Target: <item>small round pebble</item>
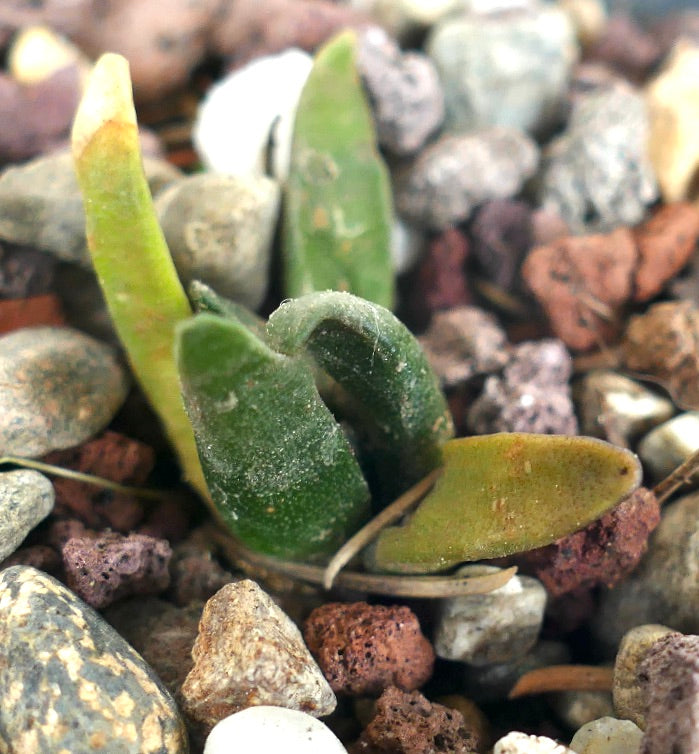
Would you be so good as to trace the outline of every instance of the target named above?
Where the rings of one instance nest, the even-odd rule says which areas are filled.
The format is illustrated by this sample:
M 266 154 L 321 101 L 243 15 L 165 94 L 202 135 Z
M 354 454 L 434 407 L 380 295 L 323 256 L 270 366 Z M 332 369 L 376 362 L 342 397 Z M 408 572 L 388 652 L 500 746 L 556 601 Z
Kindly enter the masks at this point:
M 145 752 L 166 752 L 170 754 L 186 754 L 188 749 L 186 732 L 175 703 L 148 665 L 103 619 L 57 580 L 29 566 L 15 566 L 0 572 L 0 698 L 0 750 L 25 754 L 94 754 L 99 751 L 120 754 L 141 754 Z
M 11 555 L 18 548 L 29 532 L 43 520 L 53 510 L 54 500 L 54 490 L 50 480 L 35 470 L 21 469 L 0 474 L 0 561 Z
M 524 656 L 535 644 L 541 628 L 546 602 L 546 591 L 538 580 L 526 576 L 515 576 L 503 586 L 485 595 L 465 596 L 442 600 L 434 640 L 435 653 L 444 659 L 466 661 L 473 665 L 484 665 L 510 662 Z M 464 576 L 476 576 L 499 572 L 496 567 L 482 565 L 463 566 L 457 573 Z
M 109 346 L 71 328 L 36 327 L 17 330 L 0 338 L 0 448 L 3 453 L 29 457 L 42 455 L 50 451 L 78 445 L 101 430 L 111 420 L 123 403 L 128 389 L 128 376 Z
M 257 706 L 240 711 L 221 720 L 213 729 L 207 738 L 203 754 L 264 754 L 268 752 L 284 752 L 284 754 L 346 754 L 346 749 L 326 725 L 304 712 L 273 706 Z
M 233 299 L 255 310 L 260 305 L 267 291 L 272 242 L 278 218 L 280 191 L 277 183 L 263 175 L 232 176 L 205 173 L 186 177 L 174 182 L 156 198 L 156 210 L 179 276 L 185 284 L 195 279 L 215 287 L 219 294 Z
M 662 479 L 699 449 L 699 411 L 691 411 L 679 415 L 661 424 L 650 431 L 640 440 L 637 450 L 646 470 L 657 480 Z
M 577 754 L 638 754 L 643 736 L 643 732 L 632 722 L 628 720 L 620 720 L 607 716 L 588 722 L 577 731 L 570 743 L 570 748 Z

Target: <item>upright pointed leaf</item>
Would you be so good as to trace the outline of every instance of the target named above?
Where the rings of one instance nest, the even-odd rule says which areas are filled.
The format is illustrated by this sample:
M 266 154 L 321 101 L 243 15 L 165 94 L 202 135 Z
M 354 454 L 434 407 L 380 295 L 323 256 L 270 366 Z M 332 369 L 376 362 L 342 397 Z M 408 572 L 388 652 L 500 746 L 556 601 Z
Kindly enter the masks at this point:
M 633 491 L 640 483 L 641 471 L 638 459 L 630 452 L 594 438 L 510 433 L 453 439 L 444 445 L 444 473 L 405 525 L 384 529 L 369 557 L 374 568 L 391 572 L 424 573 L 442 570 L 461 562 L 502 556 L 545 545 L 588 524 Z
M 200 314 L 179 326 L 176 352 L 188 414 L 194 428 L 202 464 L 214 502 L 234 533 L 253 550 L 288 559 L 313 559 L 333 551 L 360 526 L 368 513 L 368 489 L 342 430 L 318 396 L 311 373 L 303 361 L 276 354 L 240 323 L 210 314 Z
M 72 147 L 76 171 L 84 201 L 88 247 L 112 318 L 133 370 L 151 404 L 157 413 L 177 453 L 187 479 L 205 498 L 207 493 L 196 450 L 191 426 L 184 411 L 172 349 L 176 324 L 192 314 L 159 226 L 143 171 L 127 60 L 119 55 L 105 54 L 97 61 L 75 118 L 72 134 Z
M 442 463 L 441 448 L 444 442 L 453 435 L 453 424 L 444 396 L 420 346 L 408 329 L 387 309 L 347 293 L 325 292 L 312 294 L 284 302 L 270 317 L 267 327 L 269 341 L 276 350 L 292 355 L 307 350 L 315 360 L 351 397 L 356 420 L 355 427 L 368 438 L 370 454 L 376 466 L 378 483 L 390 499 L 406 489 Z
M 389 177 L 378 152 L 372 119 L 356 68 L 356 34 L 348 30 L 335 37 L 320 50 L 300 98 L 295 121 L 290 170 L 285 197 L 284 252 L 286 294 L 293 297 L 317 290 L 346 290 L 390 308 L 393 303 L 393 273 L 389 247 L 392 212 Z

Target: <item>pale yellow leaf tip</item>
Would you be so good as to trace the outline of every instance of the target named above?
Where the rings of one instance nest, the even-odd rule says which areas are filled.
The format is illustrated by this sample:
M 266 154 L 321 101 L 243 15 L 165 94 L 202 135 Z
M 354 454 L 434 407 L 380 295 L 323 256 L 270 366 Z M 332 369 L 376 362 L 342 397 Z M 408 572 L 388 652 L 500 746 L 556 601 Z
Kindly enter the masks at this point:
M 123 56 L 115 53 L 105 53 L 98 59 L 89 78 L 86 89 L 78 108 L 72 128 L 72 147 L 74 158 L 78 159 L 94 134 L 106 123 L 112 121 L 136 126 L 137 122 L 133 99 L 129 63 Z

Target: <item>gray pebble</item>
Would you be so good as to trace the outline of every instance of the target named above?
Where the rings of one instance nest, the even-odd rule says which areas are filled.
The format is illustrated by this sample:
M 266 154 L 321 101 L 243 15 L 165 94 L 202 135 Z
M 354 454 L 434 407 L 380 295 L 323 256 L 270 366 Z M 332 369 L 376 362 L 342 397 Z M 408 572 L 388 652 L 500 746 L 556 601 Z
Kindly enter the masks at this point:
M 645 659 L 649 650 L 658 639 L 673 631 L 669 627 L 658 624 L 643 624 L 635 627 L 628 631 L 621 640 L 615 661 L 612 693 L 616 717 L 631 721 L 641 729 L 645 729 L 645 720 L 646 702 L 639 675 L 641 664 Z
M 53 486 L 49 479 L 34 470 L 21 469 L 0 474 L 0 560 L 6 558 L 18 548 L 29 532 L 43 520 L 52 510 L 55 498 Z
M 696 577 L 699 567 L 699 493 L 693 493 L 682 498 L 665 508 L 659 525 L 649 540 L 649 547 L 638 568 L 628 578 L 613 589 L 602 594 L 599 608 L 592 621 L 594 633 L 605 651 L 614 654 L 623 634 L 636 626 L 653 623 L 661 624 L 685 633 L 699 633 L 699 582 Z
M 648 205 L 657 198 L 658 192 L 653 170 L 647 154 L 648 118 L 642 95 L 620 81 L 613 86 L 592 91 L 575 98 L 566 131 L 548 145 L 542 156 L 542 164 L 537 186 L 538 200 L 544 207 L 557 211 L 574 233 L 609 232 L 621 225 L 635 225 L 643 219 Z
M 618 720 L 611 716 L 603 716 L 585 724 L 576 733 L 570 743 L 570 748 L 577 754 L 638 754 L 643 734 L 641 730 L 633 723 L 628 720 Z
M 87 266 L 91 265 L 85 238 L 85 220 L 82 198 L 75 173 L 72 155 L 67 152 L 58 152 L 15 167 L 8 167 L 0 175 L 0 239 L 16 244 L 33 247 L 50 253 L 62 261 L 75 262 Z M 165 185 L 179 176 L 180 172 L 166 161 L 144 157 L 144 168 L 152 192 L 156 193 Z
M 510 127 L 533 133 L 541 133 L 555 125 L 562 119 L 570 70 L 578 55 L 574 29 L 566 13 L 556 7 L 542 3 L 533 7 L 516 9 L 501 13 L 474 13 L 450 17 L 438 24 L 428 38 L 426 49 L 435 62 L 443 82 L 446 102 L 446 129 L 456 132 L 497 125 Z
M 482 392 L 470 407 L 467 416 L 467 425 L 476 435 L 497 432 L 527 432 L 549 434 L 577 434 L 578 426 L 568 382 L 572 366 L 571 357 L 564 345 L 556 339 L 544 339 L 540 341 L 523 343 L 512 349 L 512 356 L 501 377 L 492 375 L 486 379 Z
M 260 175 L 233 176 L 206 173 L 181 178 L 161 193 L 155 202 L 158 216 L 180 278 L 186 284 L 195 279 L 213 286 L 218 293 L 254 309 L 261 304 L 267 290 L 272 242 L 277 221 L 280 198 L 279 185 L 271 179 Z
M 661 424 L 653 429 L 641 439 L 638 445 L 638 453 L 646 469 L 651 473 L 654 478 L 659 480 L 667 475 L 699 449 L 699 412 L 694 411 L 681 414 Z
M 396 205 L 404 218 L 440 231 L 468 219 L 475 207 L 490 199 L 511 197 L 517 194 L 526 180 L 534 174 L 538 160 L 538 148 L 532 140 L 517 130 L 503 127 L 494 127 L 463 135 L 445 135 L 424 149 L 413 163 L 398 171 L 395 177 Z
M 2 453 L 30 457 L 78 445 L 105 427 L 123 404 L 128 388 L 128 377 L 110 347 L 78 331 L 67 328 L 38 327 L 21 329 L 0 337 L 0 449 Z
M 142 659 L 102 618 L 55 579 L 31 567 L 15 566 L 0 572 L 0 693 L 3 703 L 0 707 L 0 750 L 27 754 L 94 754 L 97 750 L 114 754 L 140 754 L 144 752 L 184 754 L 188 751 L 185 729 L 174 702 L 155 675 Z
M 303 641 L 300 631 L 291 620 L 255 582 L 247 579 L 224 586 L 206 603 L 199 627 L 199 632 L 192 651 L 194 666 L 183 683 L 181 690 L 184 711 L 195 720 L 210 728 L 226 716 L 251 706 L 270 705 L 305 711 L 314 716 L 323 716 L 331 713 L 337 704 L 334 694 Z
M 637 382 L 617 373 L 603 370 L 595 370 L 586 374 L 577 384 L 574 389 L 574 396 L 581 422 L 581 429 L 584 434 L 628 445 L 640 435 L 670 418 L 675 410 L 671 401 L 650 390 Z
M 507 343 L 505 332 L 499 325 L 493 315 L 477 307 L 469 306 L 461 306 L 434 313 L 429 328 L 419 340 L 433 369 L 444 386 L 451 387 L 464 382 L 477 375 L 501 369 L 508 362 Z
M 444 97 L 437 72 L 431 60 L 425 56 L 414 52 L 402 54 L 397 44 L 380 27 L 370 27 L 361 35 L 357 63 L 371 102 L 379 143 L 395 155 L 408 155 L 417 151 L 441 124 L 444 116 Z
M 466 596 L 443 600 L 440 605 L 438 621 L 433 642 L 436 654 L 444 659 L 464 661 L 478 666 L 515 661 L 525 655 L 535 645 L 542 624 L 547 592 L 539 581 L 533 578 L 524 576 L 515 576 L 501 587 L 485 595 Z M 481 565 L 470 565 L 460 568 L 458 573 L 462 575 L 482 575 L 498 572 L 498 568 Z
M 614 710 L 611 693 L 604 691 L 574 690 L 553 693 L 549 695 L 548 700 L 557 717 L 570 728 L 575 730 L 588 723 L 599 718 L 613 716 Z

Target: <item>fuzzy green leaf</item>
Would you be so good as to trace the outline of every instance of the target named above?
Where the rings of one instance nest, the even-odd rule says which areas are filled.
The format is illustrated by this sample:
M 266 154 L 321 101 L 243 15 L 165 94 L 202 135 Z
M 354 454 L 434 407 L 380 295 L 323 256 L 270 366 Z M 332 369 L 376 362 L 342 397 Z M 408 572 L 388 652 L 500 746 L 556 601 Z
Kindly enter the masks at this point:
M 208 494 L 197 455 L 192 429 L 184 410 L 172 351 L 175 325 L 192 314 L 189 303 L 179 280 L 156 216 L 142 164 L 127 60 L 119 55 L 105 54 L 97 62 L 75 118 L 72 135 L 72 146 L 76 172 L 84 200 L 88 246 L 114 325 L 124 346 L 133 371 L 158 415 L 177 453 L 187 480 L 206 498 Z
M 307 350 L 320 367 L 336 380 L 351 401 L 352 425 L 367 442 L 369 454 L 375 466 L 376 480 L 385 498 L 391 499 L 441 464 L 441 446 L 454 434 L 451 416 L 437 380 L 418 342 L 406 327 L 387 309 L 347 293 L 325 292 L 311 294 L 284 302 L 270 317 L 267 327 L 269 341 L 273 348 L 289 355 L 296 355 Z
M 630 452 L 594 438 L 511 433 L 452 439 L 443 448 L 445 466 L 442 476 L 405 525 L 389 528 L 383 531 L 368 556 L 372 568 L 391 572 L 426 573 L 442 570 L 462 562 L 503 556 L 548 544 L 587 525 L 632 492 L 640 484 L 641 470 L 637 457 Z
M 335 37 L 319 51 L 300 98 L 295 120 L 290 169 L 285 199 L 284 246 L 286 294 L 298 296 L 317 290 L 346 290 L 390 308 L 394 297 L 394 280 L 390 252 L 392 205 L 388 173 L 377 150 L 373 122 L 356 67 L 356 33 L 348 30 Z
M 178 327 L 176 352 L 187 410 L 195 433 L 201 460 L 214 503 L 233 532 L 252 550 L 287 559 L 315 559 L 336 549 L 367 518 L 369 490 L 342 430 L 319 397 L 310 372 L 304 362 L 275 353 L 239 322 L 209 314 L 200 314 Z

